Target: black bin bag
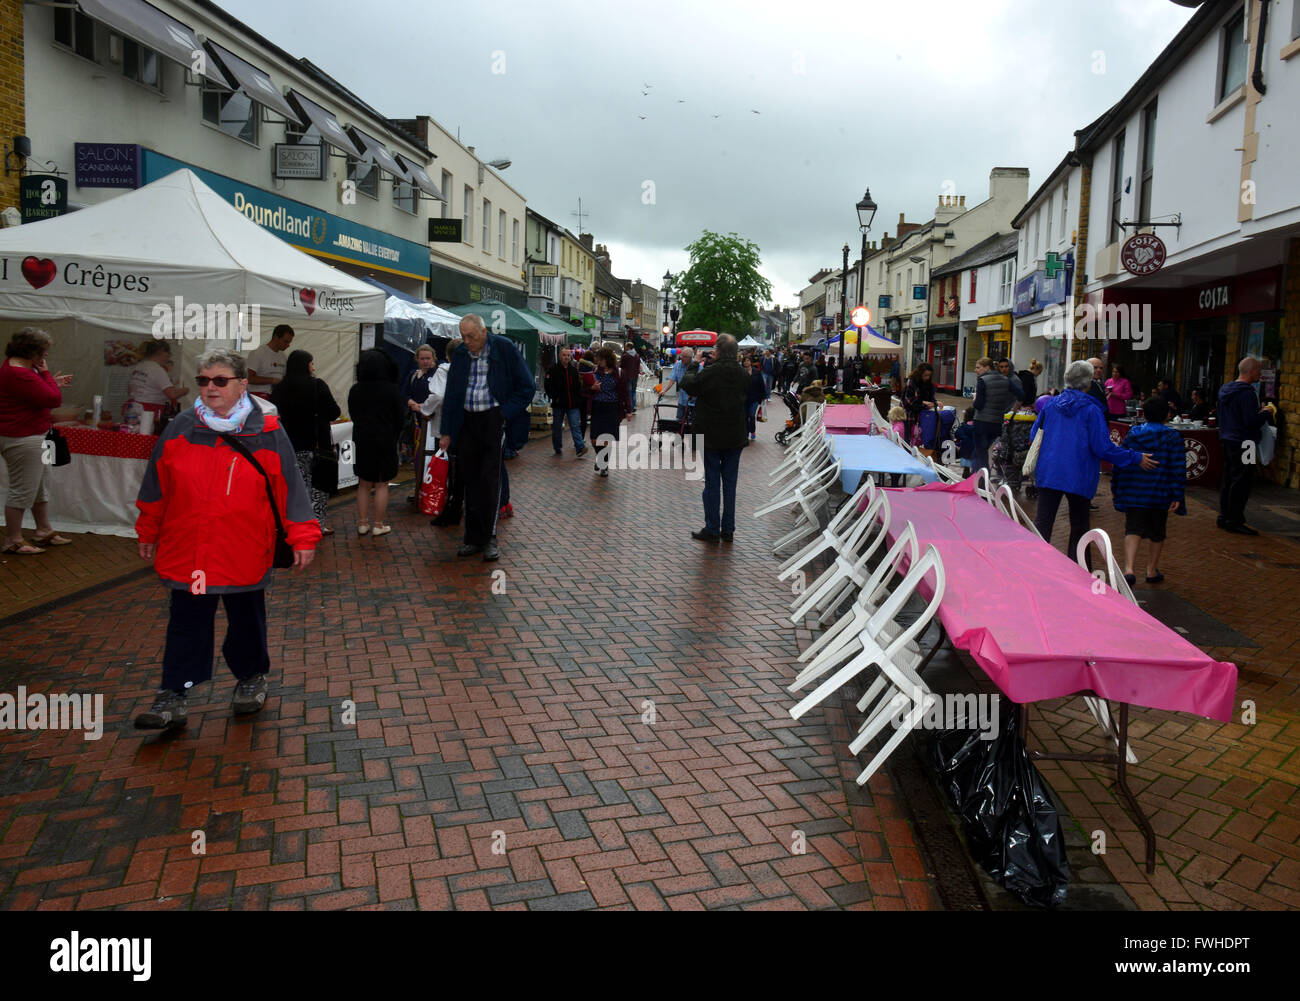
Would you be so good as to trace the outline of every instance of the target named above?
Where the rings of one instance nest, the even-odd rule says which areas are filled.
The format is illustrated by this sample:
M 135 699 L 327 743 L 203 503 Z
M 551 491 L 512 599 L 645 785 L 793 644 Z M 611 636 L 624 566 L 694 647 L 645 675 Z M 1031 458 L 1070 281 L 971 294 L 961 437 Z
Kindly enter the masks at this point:
M 1060 819 L 1043 780 L 1030 759 L 1017 725 L 1023 708 L 1000 696 L 999 725 L 995 739 L 985 740 L 977 727 L 944 731 L 934 740 L 933 759 L 952 807 L 962 819 L 965 836 L 975 859 L 998 884 L 1027 904 L 1048 908 L 1063 903 L 1070 876 Z

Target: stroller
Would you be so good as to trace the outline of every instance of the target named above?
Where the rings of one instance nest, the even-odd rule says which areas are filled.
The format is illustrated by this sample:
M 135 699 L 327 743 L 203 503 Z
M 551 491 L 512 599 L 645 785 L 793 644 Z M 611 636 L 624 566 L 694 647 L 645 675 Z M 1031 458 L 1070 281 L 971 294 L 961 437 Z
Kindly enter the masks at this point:
M 1004 418 L 1002 434 L 990 447 L 989 462 L 996 479 L 1010 486 L 1014 492 L 1019 492 L 1023 484 L 1026 488 L 1026 496 L 1033 498 L 1037 492 L 1034 484 L 1024 484 L 1023 466 L 1030 448 L 1030 433 L 1036 418 L 1036 414 L 1015 412 Z
M 786 422 L 783 430 L 776 432 L 775 437 L 776 442 L 784 447 L 788 444 L 790 437 L 802 424 L 801 408 L 804 403 L 823 403 L 826 395 L 818 382 L 806 387 L 799 396 L 791 389 L 787 389 L 782 395 L 782 401 L 790 411 L 791 416 Z

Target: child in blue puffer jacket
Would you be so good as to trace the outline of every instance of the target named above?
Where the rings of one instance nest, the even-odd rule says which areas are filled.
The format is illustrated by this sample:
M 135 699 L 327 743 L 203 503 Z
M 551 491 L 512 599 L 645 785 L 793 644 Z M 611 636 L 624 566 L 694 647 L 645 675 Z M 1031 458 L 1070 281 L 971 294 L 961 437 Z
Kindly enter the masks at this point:
M 1112 488 L 1115 508 L 1126 513 L 1124 574 L 1129 585 L 1135 583 L 1134 564 L 1141 539 L 1150 541 L 1146 577 L 1147 584 L 1159 583 L 1165 578 L 1157 566 L 1165 537 L 1169 513 L 1185 515 L 1186 451 L 1182 435 L 1165 424 L 1169 413 L 1169 404 L 1162 398 L 1154 396 L 1143 403 L 1145 423 L 1135 425 L 1125 438 L 1122 447 L 1153 455 L 1160 464 L 1148 472 L 1137 466 L 1115 470 Z

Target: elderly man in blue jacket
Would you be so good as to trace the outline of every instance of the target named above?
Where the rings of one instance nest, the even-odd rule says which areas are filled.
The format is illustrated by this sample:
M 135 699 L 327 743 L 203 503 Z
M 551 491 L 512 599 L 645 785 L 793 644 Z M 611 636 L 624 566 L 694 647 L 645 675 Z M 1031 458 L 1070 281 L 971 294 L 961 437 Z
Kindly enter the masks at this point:
M 1261 406 L 1256 386 L 1261 377 L 1262 366 L 1259 359 L 1247 356 L 1238 364 L 1238 378 L 1221 387 L 1218 397 L 1218 426 L 1223 462 L 1218 527 L 1231 533 L 1254 536 L 1259 534 L 1257 530 L 1247 525 L 1245 510 L 1251 493 L 1257 461 L 1256 450 L 1261 439 L 1263 426 L 1271 421 L 1276 409 L 1269 405 Z
M 536 391 L 535 382 L 521 354 L 508 339 L 488 333 L 482 316 L 468 313 L 459 323 L 462 344 L 453 352 L 442 411 L 440 446 L 445 450 L 455 444 L 465 486 L 465 541 L 456 554 L 461 557 L 482 553 L 486 562 L 500 558 L 496 532 L 501 503 L 501 492 L 504 469 L 502 460 L 509 423 L 526 413 Z

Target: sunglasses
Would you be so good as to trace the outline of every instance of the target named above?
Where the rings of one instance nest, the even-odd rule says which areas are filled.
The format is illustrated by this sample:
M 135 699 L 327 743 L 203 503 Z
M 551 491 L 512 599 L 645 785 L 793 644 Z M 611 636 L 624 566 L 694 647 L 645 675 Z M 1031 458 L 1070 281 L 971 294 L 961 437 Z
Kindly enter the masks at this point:
M 229 376 L 231 377 L 223 376 L 210 377 L 201 375 L 196 377 L 196 383 L 201 388 L 206 388 L 210 383 L 214 384 L 217 388 L 225 388 L 231 382 L 240 381 L 237 377 Z

